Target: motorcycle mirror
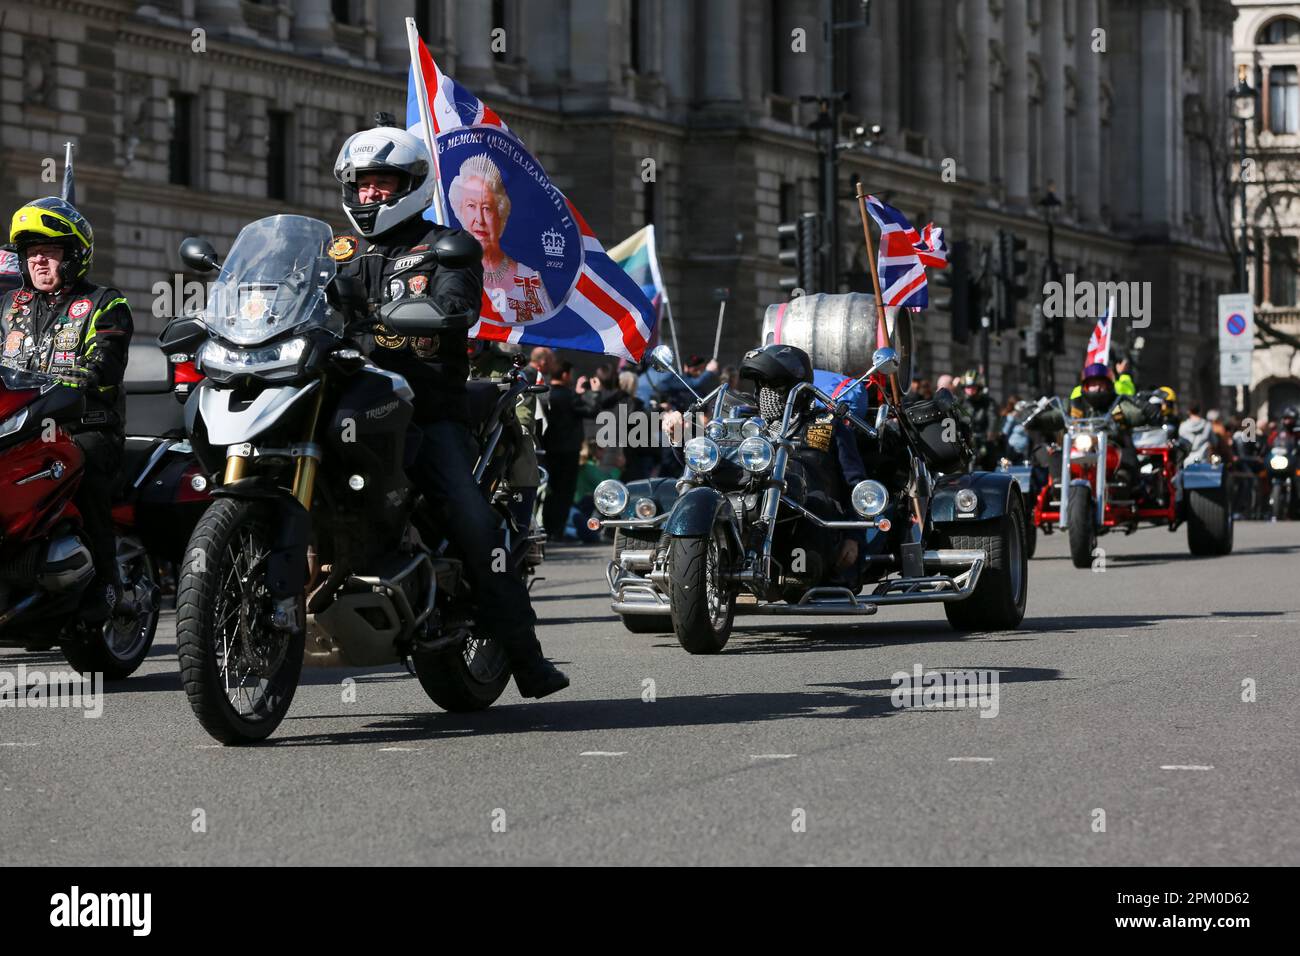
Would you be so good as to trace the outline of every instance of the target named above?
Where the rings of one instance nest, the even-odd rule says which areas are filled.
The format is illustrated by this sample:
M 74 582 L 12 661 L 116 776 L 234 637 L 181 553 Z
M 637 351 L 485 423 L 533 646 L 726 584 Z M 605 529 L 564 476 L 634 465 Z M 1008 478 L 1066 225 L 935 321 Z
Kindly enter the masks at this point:
M 437 256 L 439 265 L 451 269 L 464 269 L 482 260 L 482 248 L 478 241 L 470 234 L 458 230 L 442 237 L 434 245 L 434 251 Z
M 179 248 L 179 256 L 183 263 L 189 268 L 197 272 L 206 273 L 217 271 L 220 265 L 216 252 L 212 244 L 205 239 L 197 237 L 189 237 L 183 240 Z
M 660 345 L 653 349 L 650 355 L 651 364 L 657 371 L 672 371 L 674 364 L 674 356 L 671 348 L 666 345 Z
M 899 355 L 894 348 L 885 347 L 876 350 L 873 354 L 873 363 L 872 370 L 868 374 L 884 373 L 886 375 L 896 375 L 900 366 Z

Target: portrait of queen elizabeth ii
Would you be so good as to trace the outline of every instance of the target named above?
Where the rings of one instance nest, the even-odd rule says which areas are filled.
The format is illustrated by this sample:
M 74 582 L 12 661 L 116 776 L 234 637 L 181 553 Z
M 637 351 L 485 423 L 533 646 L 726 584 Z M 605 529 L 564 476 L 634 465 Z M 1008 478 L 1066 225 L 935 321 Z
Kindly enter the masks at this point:
M 461 226 L 478 240 L 483 249 L 484 288 L 495 310 L 508 323 L 520 323 L 550 315 L 553 307 L 540 276 L 537 271 L 509 256 L 500 245 L 512 207 L 499 168 L 487 153 L 479 153 L 464 160 L 448 191 L 449 204 Z

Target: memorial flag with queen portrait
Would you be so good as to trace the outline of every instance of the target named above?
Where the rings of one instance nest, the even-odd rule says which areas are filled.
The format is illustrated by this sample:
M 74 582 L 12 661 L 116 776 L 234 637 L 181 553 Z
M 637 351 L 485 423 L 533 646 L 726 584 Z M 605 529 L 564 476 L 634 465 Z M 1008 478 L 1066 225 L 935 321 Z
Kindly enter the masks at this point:
M 484 291 L 479 321 L 470 331 L 471 338 L 598 352 L 639 362 L 651 338 L 656 320 L 656 310 L 637 283 L 614 262 L 578 211 L 495 112 L 439 70 L 408 17 L 407 26 L 413 65 L 408 76 L 407 129 L 430 145 L 441 194 L 425 218 L 466 230 L 483 245 Z

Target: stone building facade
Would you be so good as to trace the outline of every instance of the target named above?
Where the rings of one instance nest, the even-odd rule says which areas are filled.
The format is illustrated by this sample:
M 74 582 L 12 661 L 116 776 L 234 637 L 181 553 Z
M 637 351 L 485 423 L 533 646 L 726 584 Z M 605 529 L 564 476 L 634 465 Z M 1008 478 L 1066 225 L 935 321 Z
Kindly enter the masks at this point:
M 45 0 L 41 5 L 4 1 L 0 64 L 0 209 L 59 188 L 41 178 L 68 139 L 77 143 L 78 196 L 98 235 L 97 274 L 124 287 L 144 329 L 158 329 L 153 289 L 181 270 L 175 249 L 185 234 L 204 234 L 223 250 L 245 221 L 282 210 L 341 222 L 330 166 L 342 139 L 379 109 L 403 113 L 407 57 L 403 16 L 414 15 L 439 66 L 503 114 L 608 245 L 653 221 L 685 351 L 711 351 L 718 288 L 730 289 L 723 362 L 755 344 L 763 309 L 781 298 L 777 224 L 817 207 L 819 164 L 813 105 L 799 97 L 824 91 L 823 0 L 152 0 Z M 869 27 L 835 31 L 834 83 L 845 95 L 841 132 L 878 122 L 884 130 L 869 147 L 840 154 L 840 272 L 860 283 L 866 263 L 850 183 L 857 178 L 920 224 L 932 220 L 979 248 L 1005 228 L 1029 240 L 1031 297 L 1018 306 L 1023 327 L 1037 294 L 1048 234 L 1039 202 L 1052 182 L 1063 204 L 1056 214 L 1056 258 L 1076 278 L 1150 281 L 1155 303 L 1142 360 L 1144 376 L 1215 398 L 1214 296 L 1230 288 L 1233 273 L 1208 224 L 1210 175 L 1188 132 L 1187 113 L 1201 99 L 1218 101 L 1231 82 L 1233 8 L 1229 0 L 874 0 Z M 938 305 L 920 318 L 919 366 L 930 375 L 965 368 L 978 358 L 978 342 L 955 340 L 949 315 Z M 1008 332 L 991 342 L 991 386 L 999 393 L 1027 390 L 1021 337 Z M 1092 321 L 1067 322 L 1067 350 L 1052 363 L 1058 388 L 1075 379 Z M 837 0 L 836 19 L 846 23 L 860 15 L 858 3 Z M 1134 332 L 1120 325 L 1116 340 L 1130 342 Z
M 1258 95 L 1254 121 L 1247 126 L 1247 147 L 1259 173 L 1247 182 L 1247 220 L 1251 267 L 1247 270 L 1258 317 L 1293 340 L 1300 340 L 1300 285 L 1296 269 L 1300 239 L 1300 192 L 1295 181 L 1300 173 L 1300 4 L 1234 0 L 1238 11 L 1233 37 L 1234 66 L 1246 68 L 1246 78 Z M 1257 339 L 1252 370 L 1251 411 L 1262 419 L 1274 418 L 1286 405 L 1300 406 L 1300 347 L 1268 336 Z M 1241 228 L 1240 206 L 1233 202 L 1233 225 L 1237 235 Z

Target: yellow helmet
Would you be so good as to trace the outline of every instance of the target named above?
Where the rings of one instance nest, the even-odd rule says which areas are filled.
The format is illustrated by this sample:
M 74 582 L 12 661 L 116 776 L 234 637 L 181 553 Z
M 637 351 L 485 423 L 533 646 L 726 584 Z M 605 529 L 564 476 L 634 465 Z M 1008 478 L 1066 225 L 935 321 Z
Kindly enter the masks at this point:
M 43 243 L 57 243 L 65 249 L 65 256 L 59 267 L 59 274 L 66 285 L 84 277 L 89 270 L 94 248 L 93 232 L 88 221 L 69 203 L 57 197 L 43 197 L 21 207 L 12 216 L 9 237 L 19 256 L 20 268 L 25 282 L 31 283 L 26 262 L 25 247 Z
M 1162 386 L 1156 389 L 1156 394 L 1163 396 L 1162 411 L 1166 414 L 1174 414 L 1177 410 L 1177 396 L 1175 391 L 1169 386 Z

